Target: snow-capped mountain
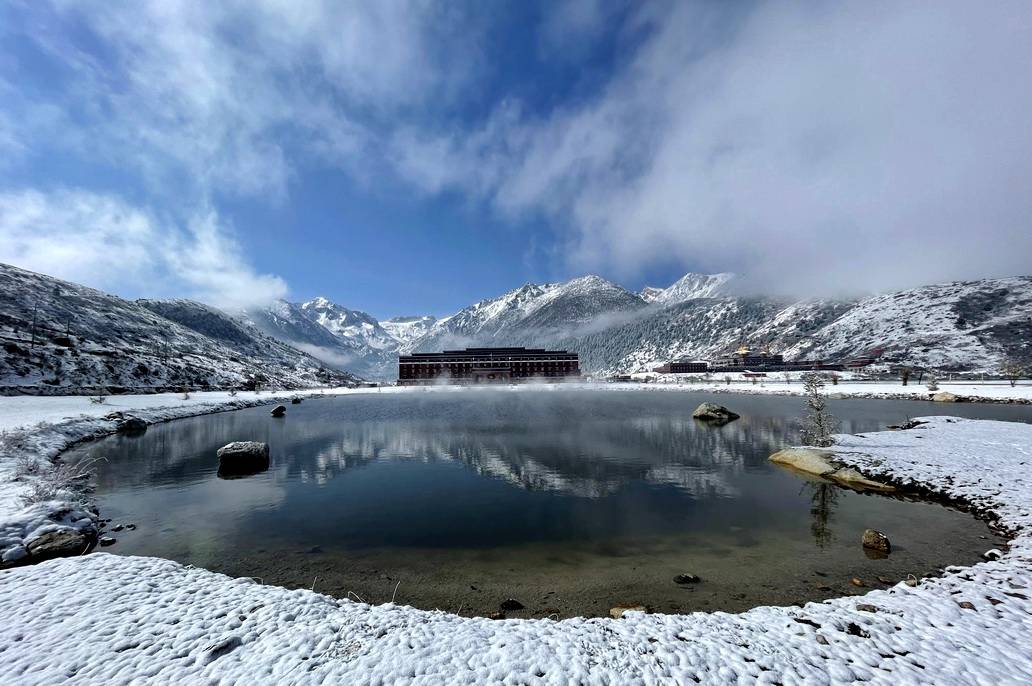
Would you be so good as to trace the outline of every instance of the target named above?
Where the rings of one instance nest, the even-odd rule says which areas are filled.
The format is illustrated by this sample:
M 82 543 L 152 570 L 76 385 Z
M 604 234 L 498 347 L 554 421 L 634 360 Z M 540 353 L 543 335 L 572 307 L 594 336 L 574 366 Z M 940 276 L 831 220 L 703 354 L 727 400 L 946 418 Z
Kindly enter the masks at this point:
M 659 296 L 663 293 L 664 289 L 650 286 L 645 286 L 638 294 L 641 299 L 648 303 L 652 303 L 656 301 Z
M 595 275 L 578 278 L 567 282 L 525 285 L 494 298 L 482 300 L 438 321 L 431 317 L 407 318 L 377 322 L 373 317 L 318 299 L 308 311 L 351 313 L 314 320 L 344 333 L 337 339 L 347 347 L 349 367 L 369 378 L 394 379 L 398 354 L 475 346 L 521 345 L 563 348 L 579 352 L 583 370 L 596 375 L 645 371 L 662 362 L 679 358 L 712 359 L 742 344 L 784 353 L 789 359 L 814 357 L 831 361 L 871 355 L 881 356 L 882 361 L 957 370 L 996 370 L 1005 354 L 1031 356 L 1032 333 L 1029 277 L 927 287 L 861 300 L 802 300 L 731 296 L 732 274 L 689 274 L 665 289 L 648 288 L 638 295 Z M 303 348 L 320 357 L 321 350 Z
M 300 305 L 301 311 L 312 321 L 322 326 L 338 337 L 353 343 L 355 347 L 365 346 L 381 350 L 393 350 L 397 348 L 398 342 L 396 338 L 382 327 L 380 322 L 370 315 L 364 312 L 343 307 L 323 297 L 318 297 Z
M 414 343 L 424 336 L 438 320 L 435 316 L 410 316 L 396 317 L 381 321 L 380 325 L 397 341 L 399 351 L 404 352 L 408 351 Z
M 734 274 L 728 273 L 708 274 L 688 273 L 672 285 L 664 289 L 647 287 L 641 291 L 641 297 L 650 303 L 668 305 L 695 299 L 716 297 L 728 294 L 727 284 L 734 278 Z
M 460 347 L 475 343 L 479 345 L 514 344 L 518 341 L 551 338 L 575 329 L 604 327 L 613 320 L 629 316 L 647 305 L 640 297 L 598 276 L 585 276 L 564 283 L 526 284 L 499 297 L 481 301 L 437 322 L 415 345 L 415 349 L 424 351 L 449 347 Z
M 264 378 L 264 385 L 286 388 L 348 383 L 357 380 L 353 375 L 333 370 L 310 356 L 266 335 L 214 308 L 186 300 L 157 301 L 151 300 L 129 301 L 87 287 L 5 265 L 0 265 L 0 335 L 4 352 L 0 359 L 0 385 L 7 389 L 46 393 L 97 393 L 100 387 L 145 390 L 156 389 L 244 387 L 257 376 Z
M 673 358 L 712 359 L 742 344 L 784 353 L 787 359 L 816 358 L 832 361 L 872 355 L 884 362 L 959 371 L 998 370 L 1004 358 L 1013 357 L 1032 363 L 1032 277 L 994 279 L 930 286 L 857 300 L 800 300 L 730 295 L 730 274 L 688 274 L 667 288 L 634 293 L 595 275 L 559 283 L 529 284 L 469 306 L 448 317 L 400 317 L 380 322 L 371 315 L 318 297 L 302 304 L 280 301 L 233 316 L 184 299 L 129 301 L 12 267 L 0 267 L 0 336 L 6 339 L 0 383 L 7 385 L 50 385 L 67 389 L 75 385 L 168 386 L 236 385 L 257 367 L 277 385 L 313 385 L 325 378 L 352 380 L 342 369 L 368 379 L 396 379 L 398 354 L 475 346 L 515 345 L 563 348 L 579 352 L 584 371 L 600 375 L 644 371 Z M 35 305 L 39 331 L 48 330 L 48 343 L 23 339 Z M 69 337 L 74 349 L 60 350 Z
M 361 323 L 348 323 L 353 312 L 322 299 L 317 299 L 304 304 L 278 300 L 264 307 L 251 307 L 238 315 L 245 321 L 266 334 L 314 357 L 331 367 L 353 373 L 363 378 L 374 379 L 383 379 L 383 371 L 397 358 L 393 348 L 387 350 L 371 345 L 368 339 L 354 335 L 339 335 L 318 320 L 321 315 L 326 325 L 338 327 L 342 334 L 352 334 L 362 330 Z M 305 306 L 323 300 L 324 306 L 313 305 L 306 310 Z M 356 322 L 358 317 L 351 317 L 350 322 Z

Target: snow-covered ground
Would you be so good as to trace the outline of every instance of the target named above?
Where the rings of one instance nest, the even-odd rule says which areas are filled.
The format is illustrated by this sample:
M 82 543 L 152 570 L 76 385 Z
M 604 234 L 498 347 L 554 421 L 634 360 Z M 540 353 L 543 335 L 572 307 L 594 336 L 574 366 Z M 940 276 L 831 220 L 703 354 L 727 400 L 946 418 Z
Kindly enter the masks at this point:
M 930 391 L 925 384 L 912 379 L 906 387 L 899 381 L 864 381 L 842 380 L 836 386 L 828 382 L 824 390 L 829 396 L 882 398 L 928 400 L 935 393 L 941 391 L 948 392 L 969 401 L 1008 402 L 1032 402 L 1032 382 L 1024 380 L 1012 387 L 1007 381 L 976 382 L 970 381 L 938 381 L 938 391 Z M 758 394 L 802 395 L 804 391 L 800 373 L 792 373 L 787 383 L 782 374 L 773 374 L 756 382 L 739 374 L 716 375 L 710 380 L 703 380 L 697 375 L 635 375 L 636 380 L 643 381 L 647 378 L 650 383 L 606 384 L 610 386 L 644 387 L 653 389 Z M 725 380 L 725 376 L 732 378 L 729 385 Z
M 994 513 L 1016 536 L 1002 558 L 970 567 L 948 567 L 944 576 L 852 597 L 794 607 L 762 607 L 740 614 L 649 615 L 629 612 L 623 619 L 517 620 L 494 621 L 392 605 L 375 606 L 228 577 L 165 560 L 98 553 L 0 572 L 0 670 L 8 684 L 94 683 L 436 683 L 829 683 L 833 682 L 1007 684 L 1032 683 L 1032 489 L 1032 425 L 936 417 L 915 430 L 838 437 L 837 457 L 874 475 L 921 484 Z

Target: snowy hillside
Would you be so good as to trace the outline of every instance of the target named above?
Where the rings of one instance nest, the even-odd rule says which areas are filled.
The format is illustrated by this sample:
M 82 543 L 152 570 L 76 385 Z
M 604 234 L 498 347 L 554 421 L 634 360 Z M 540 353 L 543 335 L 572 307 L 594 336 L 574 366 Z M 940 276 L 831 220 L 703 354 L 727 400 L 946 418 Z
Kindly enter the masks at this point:
M 527 284 L 495 298 L 480 301 L 448 317 L 401 317 L 380 322 L 369 314 L 318 297 L 305 303 L 276 302 L 232 317 L 213 308 L 183 300 L 128 302 L 102 293 L 9 267 L 1 268 L 0 333 L 6 345 L 0 385 L 67 387 L 102 384 L 129 387 L 235 385 L 254 367 L 268 368 L 267 376 L 284 386 L 311 385 L 334 369 L 381 381 L 396 379 L 398 354 L 475 346 L 514 345 L 563 348 L 580 353 L 584 372 L 602 375 L 643 371 L 675 358 L 712 359 L 740 345 L 783 352 L 788 359 L 817 358 L 832 361 L 864 356 L 879 357 L 882 362 L 957 371 L 996 371 L 1009 355 L 1032 363 L 1032 276 L 929 286 L 857 301 L 739 297 L 728 294 L 729 274 L 688 274 L 667 288 L 634 293 L 595 275 L 560 283 Z M 37 329 L 49 331 L 45 344 L 25 337 L 38 301 Z M 64 346 L 63 331 L 69 332 L 74 347 Z
M 438 321 L 436 317 L 430 316 L 411 316 L 407 317 L 397 317 L 381 321 L 380 325 L 397 341 L 399 351 L 406 352 L 410 350 L 412 345 L 426 334 L 434 324 Z
M 328 369 L 312 357 L 270 338 L 215 309 L 189 301 L 128 301 L 99 291 L 6 265 L 0 265 L 0 337 L 5 351 L 0 361 L 0 385 L 9 391 L 18 390 L 47 393 L 96 393 L 98 387 L 129 389 L 221 388 L 246 386 L 256 374 L 265 378 L 265 385 L 285 388 L 347 383 L 355 377 Z
M 611 320 L 630 316 L 648 306 L 641 297 L 597 276 L 586 276 L 562 283 L 528 284 L 496 298 L 481 301 L 437 322 L 417 344 L 416 349 L 423 351 L 472 345 L 500 345 L 528 339 L 547 339 L 580 327 L 602 328 Z
M 998 369 L 1007 354 L 1032 363 L 1032 276 L 1015 278 L 960 282 L 924 287 L 870 298 L 860 302 L 836 321 L 788 348 L 785 354 L 829 358 L 880 354 L 883 360 L 933 368 L 967 370 Z
M 648 302 L 664 305 L 669 305 L 700 298 L 710 298 L 727 295 L 727 285 L 735 276 L 730 273 L 707 274 L 689 273 L 667 288 L 663 289 L 648 287 L 642 291 L 642 295 Z
M 345 308 L 321 296 L 300 305 L 301 311 L 311 320 L 327 329 L 336 336 L 352 343 L 355 348 L 365 346 L 381 350 L 392 350 L 397 348 L 398 342 L 395 337 L 385 330 L 377 320 L 365 312 Z
M 269 336 L 307 353 L 329 366 L 339 370 L 345 370 L 364 378 L 382 378 L 380 372 L 389 365 L 394 352 L 370 345 L 369 341 L 359 336 L 338 335 L 318 320 L 321 315 L 326 324 L 337 326 L 342 333 L 355 333 L 363 328 L 357 317 L 348 318 L 354 312 L 325 301 L 325 308 L 311 304 L 324 299 L 318 299 L 305 304 L 310 305 L 307 312 L 303 304 L 278 300 L 265 307 L 253 307 L 240 314 L 243 319 Z

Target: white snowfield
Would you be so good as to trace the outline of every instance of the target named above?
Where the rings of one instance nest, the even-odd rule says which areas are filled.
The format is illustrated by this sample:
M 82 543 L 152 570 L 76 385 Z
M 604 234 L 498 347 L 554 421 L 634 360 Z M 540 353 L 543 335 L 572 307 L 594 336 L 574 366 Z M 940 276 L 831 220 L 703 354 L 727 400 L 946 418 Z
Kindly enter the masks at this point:
M 800 607 L 762 607 L 740 614 L 649 615 L 629 612 L 623 619 L 489 620 L 391 605 L 375 606 L 241 580 L 159 559 L 93 553 L 0 572 L 0 672 L 4 683 L 322 684 L 455 683 L 743 683 L 1028 684 L 1032 676 L 1032 425 L 939 417 L 913 430 L 837 437 L 836 456 L 870 475 L 923 485 L 993 513 L 1016 536 L 1001 558 L 969 567 L 947 567 L 944 577 Z

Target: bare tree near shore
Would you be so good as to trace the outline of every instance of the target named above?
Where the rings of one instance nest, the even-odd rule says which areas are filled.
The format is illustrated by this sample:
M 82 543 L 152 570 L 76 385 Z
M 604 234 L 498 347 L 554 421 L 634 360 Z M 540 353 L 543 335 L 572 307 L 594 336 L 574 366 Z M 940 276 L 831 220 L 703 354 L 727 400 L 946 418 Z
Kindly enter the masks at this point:
M 898 371 L 899 378 L 901 379 L 903 386 L 907 386 L 913 371 L 910 367 L 900 367 Z
M 826 398 L 822 392 L 825 384 L 822 376 L 814 371 L 802 375 L 804 386 L 807 411 L 801 432 L 804 444 L 817 447 L 827 447 L 833 445 L 832 431 L 837 423 L 834 417 L 826 411 Z
M 1011 387 L 1015 387 L 1018 380 L 1028 373 L 1021 361 L 1013 355 L 1010 355 L 1005 358 L 1002 368 L 1003 375 L 1010 383 Z

